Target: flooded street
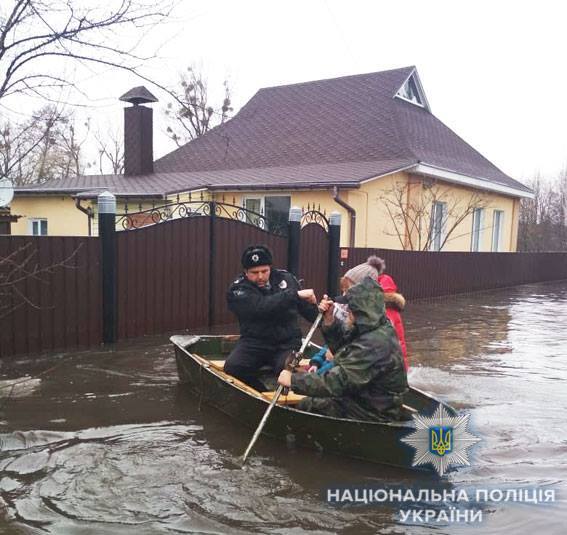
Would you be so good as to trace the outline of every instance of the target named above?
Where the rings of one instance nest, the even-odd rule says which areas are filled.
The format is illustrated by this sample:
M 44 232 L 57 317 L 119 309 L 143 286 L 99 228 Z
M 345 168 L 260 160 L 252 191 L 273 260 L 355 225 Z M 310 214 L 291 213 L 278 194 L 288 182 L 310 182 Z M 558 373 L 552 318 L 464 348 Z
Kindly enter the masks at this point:
M 471 466 L 451 471 L 445 479 L 451 488 L 530 488 L 555 489 L 556 503 L 532 504 L 505 502 L 486 504 L 481 525 L 406 525 L 397 517 L 399 508 L 391 505 L 331 506 L 325 502 L 325 490 L 331 486 L 352 486 L 434 488 L 439 479 L 435 475 L 369 464 L 305 450 L 289 451 L 285 444 L 261 438 L 246 468 L 242 469 L 234 462 L 247 446 L 252 433 L 217 411 L 202 405 L 178 385 L 173 351 L 166 337 L 122 343 L 114 349 L 2 362 L 0 381 L 0 469 L 0 533 L 108 534 L 213 533 L 417 533 L 533 533 L 564 534 L 567 514 L 567 283 L 551 283 L 408 305 L 404 318 L 411 366 L 410 383 L 471 414 L 470 429 L 482 439 L 472 450 Z

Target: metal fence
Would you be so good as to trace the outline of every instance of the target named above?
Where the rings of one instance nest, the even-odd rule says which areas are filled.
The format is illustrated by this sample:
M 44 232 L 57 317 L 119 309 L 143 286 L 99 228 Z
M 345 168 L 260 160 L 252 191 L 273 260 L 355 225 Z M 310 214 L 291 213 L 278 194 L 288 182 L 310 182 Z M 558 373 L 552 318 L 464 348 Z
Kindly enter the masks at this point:
M 32 237 L 0 236 L 0 357 L 18 354 L 28 354 L 92 346 L 100 343 L 102 334 L 100 264 L 100 246 L 98 238 L 67 237 Z
M 486 290 L 535 282 L 567 279 L 567 253 L 480 253 L 420 252 L 351 248 L 338 249 L 340 226 L 315 213 L 306 214 L 289 223 L 287 231 L 278 231 L 265 220 L 236 207 L 207 203 L 198 212 L 187 209 L 181 217 L 170 217 L 175 207 L 168 206 L 169 213 L 131 214 L 118 219 L 116 227 L 132 229 L 115 233 L 115 331 L 118 339 L 190 329 L 199 329 L 236 322 L 226 305 L 226 290 L 240 270 L 240 256 L 244 248 L 253 243 L 264 243 L 273 250 L 275 267 L 292 267 L 307 288 L 315 288 L 318 297 L 336 285 L 338 276 L 351 267 L 365 261 L 371 253 L 385 258 L 388 271 L 407 299 L 426 298 Z M 103 316 L 103 237 L 27 237 L 1 236 L 0 241 L 0 357 L 66 350 L 97 345 L 106 339 Z
M 425 252 L 362 248 L 341 248 L 341 276 L 350 268 L 365 261 L 371 255 L 378 255 L 386 261 L 386 272 L 391 275 L 406 298 L 419 299 L 474 292 L 538 282 L 567 279 L 567 253 L 480 253 L 458 252 Z

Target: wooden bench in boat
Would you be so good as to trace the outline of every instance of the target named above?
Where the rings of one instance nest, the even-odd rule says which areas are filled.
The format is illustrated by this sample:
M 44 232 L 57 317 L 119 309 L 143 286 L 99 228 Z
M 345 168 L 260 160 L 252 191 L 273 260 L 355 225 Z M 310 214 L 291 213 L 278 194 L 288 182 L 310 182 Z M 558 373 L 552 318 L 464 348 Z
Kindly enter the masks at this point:
M 223 373 L 224 376 L 230 381 L 256 394 L 259 392 L 244 383 L 229 375 L 224 373 L 223 369 L 224 369 L 225 360 L 209 360 L 210 365 L 217 370 Z M 307 396 L 294 393 L 295 392 L 290 391 L 287 396 L 280 396 L 277 402 L 278 405 L 296 405 Z M 260 392 L 262 397 L 268 401 L 272 401 L 275 391 Z M 410 415 L 419 412 L 414 408 L 404 404 L 403 407 Z
M 224 368 L 225 360 L 208 360 L 207 362 L 216 370 L 222 373 L 223 376 L 230 382 L 237 385 L 246 390 L 255 394 L 260 394 L 266 401 L 272 401 L 275 391 L 259 392 L 244 383 L 224 372 Z M 290 391 L 286 396 L 280 395 L 277 402 L 278 405 L 295 405 L 301 401 L 305 396 L 294 393 Z

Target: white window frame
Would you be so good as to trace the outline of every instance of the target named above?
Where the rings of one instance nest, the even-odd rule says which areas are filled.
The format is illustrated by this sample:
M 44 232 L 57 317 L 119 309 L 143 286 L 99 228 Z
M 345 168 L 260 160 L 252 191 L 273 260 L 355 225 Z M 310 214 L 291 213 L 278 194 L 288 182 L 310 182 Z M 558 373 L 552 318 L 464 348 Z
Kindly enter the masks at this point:
M 447 212 L 447 203 L 442 201 L 434 201 L 432 204 L 430 227 L 430 242 L 429 251 L 440 251 L 446 236 Z M 438 233 L 435 232 L 437 217 L 437 213 L 440 208 L 441 210 L 441 227 Z
M 398 98 L 414 105 L 425 109 L 430 111 L 430 107 L 426 97 L 418 75 L 416 70 L 414 68 L 411 73 L 400 87 L 394 96 L 394 98 Z M 418 98 L 419 98 L 421 102 L 416 102 L 410 99 L 406 98 L 403 94 L 404 87 L 408 84 L 410 79 L 412 79 L 417 89 Z
M 246 208 L 246 201 L 249 200 L 260 200 L 260 212 L 257 212 L 262 214 L 264 214 L 265 204 L 265 199 L 263 195 L 248 195 L 242 197 L 242 206 L 245 210 Z
M 47 218 L 32 218 L 28 220 L 28 229 L 29 235 L 34 236 L 48 235 L 49 230 Z M 45 230 L 47 230 L 46 234 L 41 234 L 41 222 L 45 222 L 47 229 Z M 34 233 L 34 224 L 37 224 L 39 227 L 39 233 Z
M 503 235 L 504 219 L 504 210 L 494 210 L 493 213 L 492 240 L 491 248 L 492 252 L 501 252 L 502 250 Z M 498 219 L 498 226 L 496 223 Z
M 471 240 L 471 252 L 480 252 L 482 249 L 483 231 L 485 212 L 485 208 L 475 208 L 473 211 L 472 223 Z

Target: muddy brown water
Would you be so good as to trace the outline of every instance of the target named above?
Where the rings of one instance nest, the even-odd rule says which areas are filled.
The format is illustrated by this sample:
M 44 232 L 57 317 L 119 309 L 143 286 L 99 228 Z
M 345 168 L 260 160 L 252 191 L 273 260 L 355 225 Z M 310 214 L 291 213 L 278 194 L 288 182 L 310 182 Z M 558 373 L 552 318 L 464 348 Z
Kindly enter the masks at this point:
M 412 367 L 410 382 L 471 414 L 471 429 L 483 440 L 472 449 L 472 465 L 451 471 L 442 484 L 453 489 L 554 489 L 556 502 L 543 504 L 500 502 L 485 504 L 481 523 L 441 525 L 434 523 L 410 525 L 401 521 L 399 504 L 383 504 L 330 506 L 325 502 L 326 488 L 352 487 L 432 489 L 440 480 L 432 475 L 364 463 L 304 450 L 291 450 L 284 444 L 261 438 L 248 465 L 241 470 L 235 462 L 246 446 L 252 433 L 213 409 L 202 406 L 178 384 L 172 349 L 165 337 L 129 341 L 109 350 L 4 360 L 0 378 L 0 533 L 108 534 L 213 533 L 440 533 L 537 533 L 554 534 L 567 533 L 567 283 L 551 283 L 409 305 L 404 317 Z

